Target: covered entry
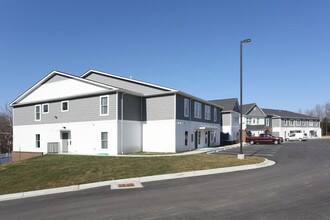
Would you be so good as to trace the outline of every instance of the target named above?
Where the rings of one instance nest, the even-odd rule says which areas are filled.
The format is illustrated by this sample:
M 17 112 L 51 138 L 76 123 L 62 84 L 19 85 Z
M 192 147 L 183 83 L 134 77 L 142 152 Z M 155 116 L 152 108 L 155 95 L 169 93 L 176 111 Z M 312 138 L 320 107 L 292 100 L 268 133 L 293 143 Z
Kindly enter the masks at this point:
M 205 127 L 199 127 L 199 128 L 195 130 L 195 149 L 200 148 L 202 148 L 214 146 L 217 140 L 216 139 L 216 131 L 217 129 L 213 127 L 209 127 L 203 126 Z

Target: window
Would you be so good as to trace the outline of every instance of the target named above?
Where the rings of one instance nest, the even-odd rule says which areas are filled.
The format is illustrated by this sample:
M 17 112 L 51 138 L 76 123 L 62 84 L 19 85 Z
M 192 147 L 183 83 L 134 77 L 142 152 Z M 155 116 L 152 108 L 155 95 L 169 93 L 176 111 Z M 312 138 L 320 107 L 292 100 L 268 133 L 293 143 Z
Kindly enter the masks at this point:
M 247 118 L 247 125 L 251 125 L 251 118 Z
M 266 118 L 266 126 L 269 126 L 269 118 Z
M 69 101 L 62 101 L 61 104 L 61 111 L 64 112 L 69 111 Z
M 36 105 L 35 108 L 35 121 L 40 121 L 41 119 L 41 105 Z
M 206 105 L 205 108 L 205 119 L 207 120 L 211 120 L 211 107 Z
M 195 107 L 194 110 L 194 117 L 197 118 L 201 118 L 202 114 L 202 107 L 201 103 L 197 102 L 195 102 L 194 107 Z
M 108 109 L 109 105 L 109 96 L 101 96 L 100 99 L 100 115 L 108 115 L 109 113 Z
M 296 124 L 297 126 L 301 126 L 301 120 L 297 120 Z
M 47 103 L 48 104 L 43 104 L 42 107 L 42 113 L 45 114 L 49 113 L 49 104 Z
M 218 121 L 217 120 L 217 108 L 214 108 L 214 122 Z
M 290 120 L 289 123 L 290 126 L 294 126 L 294 120 Z
M 256 122 L 258 126 L 259 124 L 259 118 L 257 118 L 257 122 Z
M 40 148 L 40 134 L 36 134 L 35 144 L 36 148 Z
M 306 126 L 306 121 L 304 119 L 302 122 L 302 126 Z
M 205 132 L 205 144 L 209 143 L 208 142 L 208 134 L 209 133 Z
M 185 98 L 184 99 L 184 117 L 189 117 L 190 103 L 189 99 Z
M 188 131 L 185 131 L 185 146 L 189 145 L 188 144 Z
M 284 125 L 287 126 L 287 119 L 284 119 Z
M 101 132 L 101 148 L 104 149 L 108 149 L 108 132 Z
M 309 121 L 309 125 L 310 127 L 313 126 L 313 121 Z

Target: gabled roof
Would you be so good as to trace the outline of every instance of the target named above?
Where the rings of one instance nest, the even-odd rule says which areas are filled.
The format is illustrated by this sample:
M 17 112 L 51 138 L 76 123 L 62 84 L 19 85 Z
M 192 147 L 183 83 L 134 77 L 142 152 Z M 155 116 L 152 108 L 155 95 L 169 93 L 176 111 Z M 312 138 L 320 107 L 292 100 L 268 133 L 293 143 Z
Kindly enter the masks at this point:
M 222 106 L 215 103 L 210 102 L 184 92 L 179 90 L 173 89 L 166 87 L 153 84 L 137 80 L 124 77 L 95 70 L 89 70 L 80 77 L 84 78 L 88 78 L 91 74 L 96 74 L 116 79 L 127 82 L 132 84 L 128 85 L 128 88 L 125 87 L 125 89 L 125 90 L 135 92 L 141 93 L 143 97 L 150 97 L 162 95 L 174 94 L 178 94 L 201 102 L 206 103 L 211 106 L 214 106 L 222 109 L 223 107 Z M 152 88 L 157 90 L 157 92 L 152 92 L 145 90 L 140 87 L 134 86 L 132 85 L 144 86 L 142 87 Z M 107 83 L 110 85 L 112 84 L 108 82 L 104 82 L 102 83 Z M 116 86 L 116 87 L 120 89 L 124 89 L 120 87 Z
M 259 109 L 264 116 L 266 116 L 266 115 L 260 107 L 255 103 L 249 103 L 251 104 L 246 104 L 242 106 L 242 111 L 243 113 L 241 114 L 245 115 L 249 114 L 255 107 Z
M 80 77 L 86 79 L 89 75 L 94 74 L 96 74 L 105 76 L 117 79 L 134 84 L 143 86 L 160 90 L 164 92 L 170 92 L 177 91 L 177 90 L 153 84 L 137 80 L 124 77 L 100 71 L 94 70 L 89 70 Z M 132 87 L 131 91 L 134 91 L 134 90 Z M 139 91 L 135 91 L 136 92 L 141 92 Z M 148 94 L 143 94 L 146 95 Z
M 229 111 L 234 111 L 239 112 L 238 105 L 238 99 L 236 98 L 230 98 L 228 99 L 223 99 L 213 100 L 209 100 L 209 102 L 210 102 L 223 107 L 223 110 L 224 112 Z
M 25 98 L 35 91 L 45 83 L 52 78 L 57 75 L 60 76 L 75 80 L 79 81 L 80 82 L 86 83 L 93 86 L 109 90 L 110 91 L 117 91 L 118 89 L 114 87 L 100 83 L 95 82 L 78 77 L 65 73 L 57 71 L 53 71 L 50 73 L 21 95 L 14 100 L 14 101 L 10 103 L 10 106 L 13 106 L 17 104 Z
M 262 109 L 267 115 L 275 117 L 284 118 L 301 119 L 319 120 L 319 118 L 314 117 L 302 114 L 289 111 L 285 110 L 267 109 Z

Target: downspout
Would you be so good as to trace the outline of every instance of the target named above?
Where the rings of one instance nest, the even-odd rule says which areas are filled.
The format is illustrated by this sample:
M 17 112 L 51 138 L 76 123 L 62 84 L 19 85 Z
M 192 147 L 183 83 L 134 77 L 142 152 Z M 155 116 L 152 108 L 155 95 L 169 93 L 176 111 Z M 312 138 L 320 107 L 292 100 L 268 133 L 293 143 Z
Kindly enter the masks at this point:
M 123 122 L 124 118 L 124 96 L 126 93 L 125 91 L 123 94 L 122 92 L 121 101 L 121 152 L 122 156 L 124 154 L 123 149 L 123 145 L 124 129 L 124 120 Z

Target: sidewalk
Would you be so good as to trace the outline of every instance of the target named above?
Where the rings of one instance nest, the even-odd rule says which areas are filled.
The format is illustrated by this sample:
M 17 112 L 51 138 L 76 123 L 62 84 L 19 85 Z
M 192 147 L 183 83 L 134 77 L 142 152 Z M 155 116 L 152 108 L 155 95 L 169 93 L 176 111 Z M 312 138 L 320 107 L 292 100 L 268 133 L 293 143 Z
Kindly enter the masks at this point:
M 115 156 L 122 157 L 155 157 L 174 156 L 180 156 L 197 154 L 210 153 L 218 152 L 221 151 L 229 149 L 236 148 L 240 146 L 239 142 L 238 144 L 224 146 L 214 147 L 199 148 L 194 150 L 179 153 L 167 154 L 163 154 L 145 155 L 136 155 L 132 154 L 117 155 Z M 243 145 L 243 146 L 247 146 L 250 145 L 244 142 Z

